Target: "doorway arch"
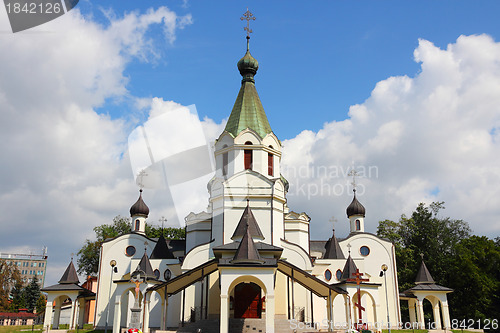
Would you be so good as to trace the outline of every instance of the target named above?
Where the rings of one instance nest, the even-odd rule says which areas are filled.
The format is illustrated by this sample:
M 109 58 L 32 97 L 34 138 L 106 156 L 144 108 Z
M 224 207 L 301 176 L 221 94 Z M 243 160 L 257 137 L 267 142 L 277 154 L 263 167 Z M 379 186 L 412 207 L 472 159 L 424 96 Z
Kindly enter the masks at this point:
M 261 287 L 255 283 L 251 282 L 241 282 L 234 287 L 233 305 L 234 313 L 234 318 L 262 318 L 262 302 L 263 300 Z

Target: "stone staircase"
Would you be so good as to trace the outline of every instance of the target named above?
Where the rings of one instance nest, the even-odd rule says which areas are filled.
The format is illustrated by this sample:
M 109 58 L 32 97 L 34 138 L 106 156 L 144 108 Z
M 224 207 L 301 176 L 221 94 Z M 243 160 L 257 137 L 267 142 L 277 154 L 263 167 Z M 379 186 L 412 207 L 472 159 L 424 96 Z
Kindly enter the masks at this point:
M 266 331 L 265 319 L 237 319 L 231 318 L 229 321 L 229 333 L 265 333 Z M 219 333 L 220 324 L 219 320 L 200 320 L 195 322 L 186 324 L 186 326 L 180 328 L 175 332 L 180 333 L 196 333 L 201 331 L 201 333 Z M 294 333 L 292 332 L 300 333 L 319 332 L 318 330 L 307 326 L 303 323 L 299 323 L 301 328 L 292 326 L 290 322 L 286 319 L 275 319 L 274 323 L 275 325 L 275 333 Z

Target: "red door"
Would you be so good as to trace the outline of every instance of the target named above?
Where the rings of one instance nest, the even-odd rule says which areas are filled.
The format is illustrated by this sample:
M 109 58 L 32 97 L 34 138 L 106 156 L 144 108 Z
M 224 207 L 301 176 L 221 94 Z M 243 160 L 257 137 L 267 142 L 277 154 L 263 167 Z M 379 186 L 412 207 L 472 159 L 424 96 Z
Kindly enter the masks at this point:
M 234 318 L 261 318 L 262 307 L 262 303 L 260 295 L 261 293 L 261 288 L 257 285 L 253 283 L 241 283 L 235 287 L 234 297 L 235 301 L 234 308 Z

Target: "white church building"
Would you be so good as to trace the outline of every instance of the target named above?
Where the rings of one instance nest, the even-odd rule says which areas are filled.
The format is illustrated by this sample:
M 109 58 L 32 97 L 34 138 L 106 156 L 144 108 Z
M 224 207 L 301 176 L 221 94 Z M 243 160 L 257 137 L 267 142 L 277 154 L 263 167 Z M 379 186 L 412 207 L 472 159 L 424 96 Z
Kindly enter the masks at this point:
M 438 328 L 450 328 L 446 294 L 452 290 L 435 285 L 424 263 L 417 287 L 399 294 L 395 250 L 393 243 L 365 231 L 365 209 L 354 193 L 346 213 L 351 232 L 340 240 L 333 231 L 326 241 L 310 241 L 310 219 L 306 213 L 295 212 L 287 203 L 288 182 L 281 174 L 282 144 L 272 131 L 257 92 L 254 78 L 258 69 L 258 61 L 250 54 L 247 36 L 247 50 L 236 66 L 242 76 L 241 87 L 225 128 L 215 143 L 216 173 L 208 184 L 209 199 L 206 211 L 191 213 L 185 218 L 186 239 L 181 241 L 148 238 L 145 234 L 145 224 L 148 217 L 147 192 L 141 192 L 137 201 L 131 208 L 132 232 L 104 242 L 101 249 L 95 307 L 94 327 L 118 333 L 137 324 L 143 332 L 161 331 L 217 328 L 221 333 L 251 331 L 258 332 L 337 331 L 360 325 L 376 332 L 388 327 L 397 328 L 402 321 L 400 302 L 406 300 L 410 306 L 410 318 L 417 324 L 424 325 L 423 300 L 431 299 Z M 71 328 L 81 325 L 82 298 L 93 297 L 87 291 L 78 289 L 76 273 L 66 272 L 58 285 L 44 288 L 49 295 L 45 326 L 57 327 L 57 308 L 61 302 L 51 302 L 66 297 L 72 300 Z M 137 305 L 141 308 L 139 313 L 130 310 Z

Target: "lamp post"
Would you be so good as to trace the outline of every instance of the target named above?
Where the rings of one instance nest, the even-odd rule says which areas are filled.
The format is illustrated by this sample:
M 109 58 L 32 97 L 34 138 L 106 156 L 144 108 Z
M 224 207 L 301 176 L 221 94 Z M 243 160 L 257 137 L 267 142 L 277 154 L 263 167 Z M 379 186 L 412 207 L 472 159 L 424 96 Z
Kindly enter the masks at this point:
M 108 303 L 108 307 L 106 315 L 105 332 L 106 333 L 107 333 L 108 326 L 109 310 L 110 306 L 111 308 L 111 293 L 113 277 L 113 273 L 116 272 L 117 272 L 116 264 L 117 264 L 115 260 L 111 260 L 110 263 L 111 269 L 111 273 L 110 286 L 108 296 L 109 300 Z
M 388 294 L 387 286 L 386 271 L 388 270 L 388 266 L 385 264 L 384 263 L 381 267 L 382 271 L 380 272 L 380 276 L 384 275 L 385 287 L 386 301 L 387 313 L 387 317 L 388 329 L 389 333 L 391 332 L 390 320 L 389 313 Z

